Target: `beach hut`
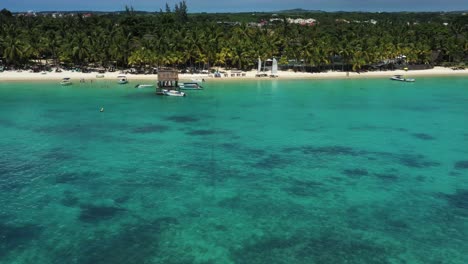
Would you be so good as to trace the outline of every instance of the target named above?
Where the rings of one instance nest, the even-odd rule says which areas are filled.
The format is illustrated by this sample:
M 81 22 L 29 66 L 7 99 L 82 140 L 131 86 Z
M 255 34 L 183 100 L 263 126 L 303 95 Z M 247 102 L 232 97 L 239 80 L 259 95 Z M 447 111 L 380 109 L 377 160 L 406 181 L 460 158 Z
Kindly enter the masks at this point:
M 178 72 L 176 69 L 159 69 L 158 72 L 158 81 L 157 85 L 156 92 L 159 95 L 164 95 L 163 90 L 174 90 L 179 91 L 180 89 L 178 83 L 179 79 Z

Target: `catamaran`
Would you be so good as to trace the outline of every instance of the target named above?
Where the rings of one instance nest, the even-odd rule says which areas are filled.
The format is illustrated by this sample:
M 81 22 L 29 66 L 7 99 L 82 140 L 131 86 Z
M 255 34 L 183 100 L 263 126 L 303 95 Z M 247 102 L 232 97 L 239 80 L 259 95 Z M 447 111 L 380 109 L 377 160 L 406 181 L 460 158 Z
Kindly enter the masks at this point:
M 270 77 L 274 78 L 278 77 L 278 63 L 276 59 L 274 58 L 273 57 L 272 68 Z
M 258 59 L 258 68 L 257 72 L 256 77 L 267 77 L 268 75 L 266 73 L 262 72 L 262 61 L 259 57 Z

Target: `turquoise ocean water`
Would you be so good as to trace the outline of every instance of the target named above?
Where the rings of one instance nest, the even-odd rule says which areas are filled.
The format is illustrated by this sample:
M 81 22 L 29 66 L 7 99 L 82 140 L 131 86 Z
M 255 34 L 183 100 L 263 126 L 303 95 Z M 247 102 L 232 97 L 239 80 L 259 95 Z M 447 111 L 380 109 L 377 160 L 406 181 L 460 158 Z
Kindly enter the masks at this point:
M 204 91 L 189 92 L 186 98 L 158 97 L 149 89 L 134 89 L 135 82 L 123 87 L 107 81 L 63 87 L 54 83 L 0 83 L 0 264 L 36 263 L 102 264 L 155 263 L 285 263 L 468 263 L 468 78 L 418 78 L 416 83 L 392 82 L 386 79 L 358 80 L 322 80 L 219 82 L 208 82 Z

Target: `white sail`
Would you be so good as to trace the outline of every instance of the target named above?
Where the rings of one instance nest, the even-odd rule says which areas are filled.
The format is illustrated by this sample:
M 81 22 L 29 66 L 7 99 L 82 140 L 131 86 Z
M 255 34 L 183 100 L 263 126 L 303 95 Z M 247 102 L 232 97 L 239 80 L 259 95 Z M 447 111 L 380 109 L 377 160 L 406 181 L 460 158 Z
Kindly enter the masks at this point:
M 274 58 L 273 57 L 273 62 L 272 66 L 271 75 L 276 76 L 278 72 L 278 63 L 276 59 Z
M 262 62 L 260 58 L 258 58 L 258 72 L 261 72 L 261 68 Z

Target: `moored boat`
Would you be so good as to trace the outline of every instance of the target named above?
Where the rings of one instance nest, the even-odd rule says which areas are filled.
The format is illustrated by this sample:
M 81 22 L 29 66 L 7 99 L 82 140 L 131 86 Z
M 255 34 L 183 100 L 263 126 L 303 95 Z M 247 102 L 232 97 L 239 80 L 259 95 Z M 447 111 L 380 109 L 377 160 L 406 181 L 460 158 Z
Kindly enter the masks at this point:
M 120 76 L 118 76 L 118 83 L 121 84 L 127 84 L 128 82 L 128 80 L 126 76 L 122 75 Z
M 183 92 L 175 90 L 169 90 L 163 89 L 162 91 L 164 95 L 168 96 L 183 97 L 187 95 Z
M 404 78 L 403 75 L 396 75 L 390 78 L 390 79 L 395 81 L 410 82 L 415 82 L 415 79 L 409 78 Z
M 145 88 L 152 88 L 155 86 L 151 84 L 138 84 L 134 87 L 138 89 Z
M 59 83 L 63 86 L 67 86 L 72 85 L 72 83 L 70 79 L 71 78 L 63 78 L 61 82 Z
M 193 82 L 188 82 L 186 83 L 181 83 L 179 84 L 179 88 L 183 90 L 203 90 L 203 88 L 199 83 Z

